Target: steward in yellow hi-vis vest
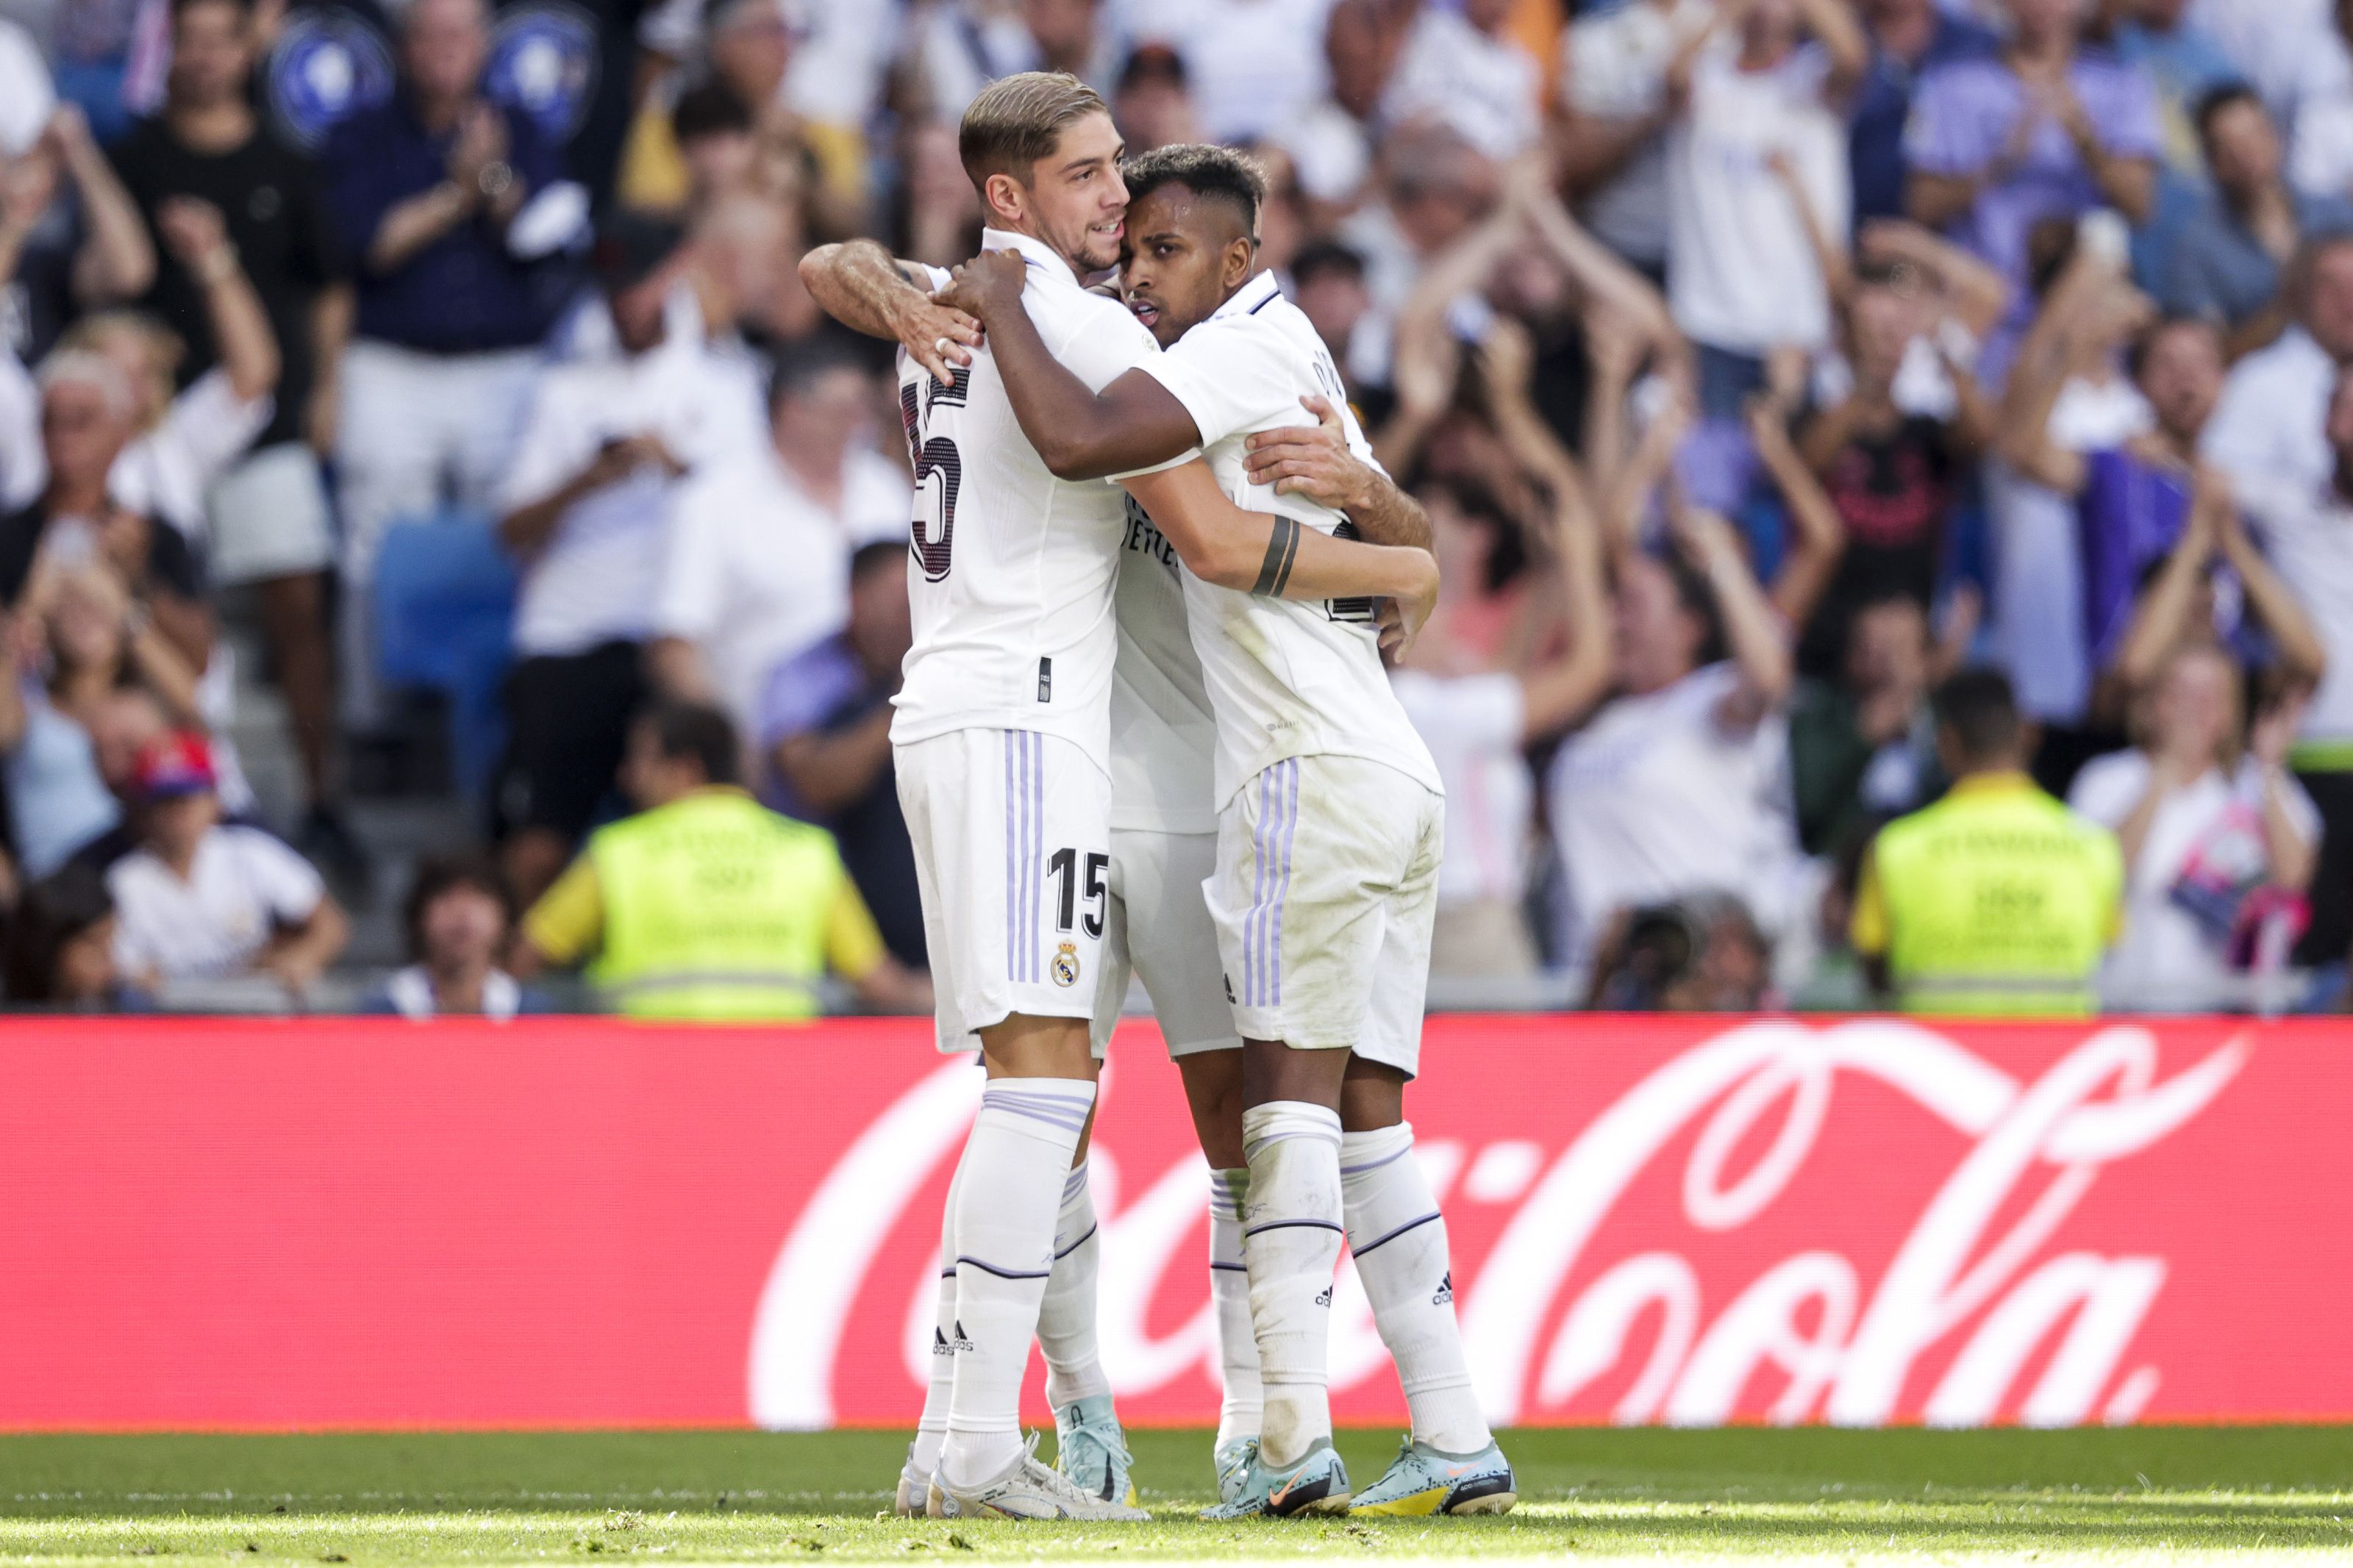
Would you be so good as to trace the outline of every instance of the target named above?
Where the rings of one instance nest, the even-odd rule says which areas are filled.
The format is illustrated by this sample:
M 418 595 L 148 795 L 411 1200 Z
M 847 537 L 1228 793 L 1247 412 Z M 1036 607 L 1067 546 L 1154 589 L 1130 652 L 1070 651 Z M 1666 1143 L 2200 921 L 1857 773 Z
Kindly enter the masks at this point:
M 1878 965 L 1897 1004 L 1909 1013 L 1947 1016 L 2083 1016 L 2096 1011 L 2095 978 L 2105 952 L 2118 933 L 2123 880 L 2122 855 L 2114 836 L 2041 790 L 2023 771 L 2023 731 L 2004 677 L 1970 670 L 1948 681 L 1936 696 L 1939 751 L 1955 784 L 1941 801 L 1884 826 L 1872 847 L 1857 893 L 1852 933 L 1857 953 Z
M 736 744 L 733 725 L 716 710 L 668 703 L 641 717 L 632 728 L 622 779 L 630 795 L 649 809 L 593 833 L 586 848 L 527 915 L 522 931 L 533 964 L 588 962 L 587 973 L 605 1005 L 631 1017 L 784 1022 L 810 1018 L 822 1011 L 818 985 L 828 970 L 842 976 L 871 1006 L 928 1010 L 929 986 L 891 958 L 828 832 L 769 811 L 734 784 Z

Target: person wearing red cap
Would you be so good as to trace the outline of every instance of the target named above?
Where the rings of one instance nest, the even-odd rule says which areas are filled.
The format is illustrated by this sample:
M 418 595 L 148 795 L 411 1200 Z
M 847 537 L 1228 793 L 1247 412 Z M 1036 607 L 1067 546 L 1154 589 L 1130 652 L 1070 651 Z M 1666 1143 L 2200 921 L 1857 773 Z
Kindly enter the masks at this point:
M 343 951 L 349 938 L 349 923 L 313 868 L 282 842 L 260 829 L 222 822 L 212 746 L 201 733 L 183 730 L 165 733 L 142 751 L 133 777 L 140 846 L 109 870 L 107 881 L 118 910 L 114 947 L 117 968 L 126 978 L 153 991 L 174 981 L 271 975 L 298 995 L 307 990 Z

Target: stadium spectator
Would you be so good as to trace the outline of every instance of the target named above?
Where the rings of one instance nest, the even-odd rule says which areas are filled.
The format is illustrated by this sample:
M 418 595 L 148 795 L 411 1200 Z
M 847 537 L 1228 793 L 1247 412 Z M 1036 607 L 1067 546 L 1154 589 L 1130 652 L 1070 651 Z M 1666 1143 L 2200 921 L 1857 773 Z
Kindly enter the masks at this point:
M 2203 456 L 2219 467 L 2242 493 L 2251 495 L 2277 481 L 2316 491 L 2328 486 L 2336 471 L 2337 457 L 2326 430 L 2339 365 L 2353 361 L 2353 235 L 2324 234 L 2309 239 L 2292 271 L 2287 295 L 2295 322 L 2271 345 L 2234 363 L 2200 444 Z
M 25 363 L 36 363 L 47 354 L 72 317 L 82 309 L 138 297 L 148 289 L 155 275 L 155 255 L 135 205 L 94 140 L 81 110 L 65 103 L 56 108 L 37 142 L 20 153 L 0 152 L 0 279 L 8 295 L 5 325 L 8 344 Z
M 1162 5 L 1155 0 L 1112 0 L 1113 26 L 1131 44 L 1161 43 L 1171 47 L 1182 59 L 1202 139 L 1242 143 L 1270 139 L 1292 125 L 1328 90 L 1325 29 L 1334 0 L 1200 0 L 1179 7 Z
M 1839 110 L 1868 64 L 1865 42 L 1842 0 L 1750 0 L 1723 31 L 1679 55 L 1670 68 L 1668 92 L 1682 108 L 1669 142 L 1667 194 L 1669 216 L 1668 297 L 1677 325 L 1699 346 L 1702 412 L 1716 418 L 1736 415 L 1744 400 L 1765 386 L 1765 354 L 1786 346 L 1819 352 L 1831 342 L 1830 284 L 1822 261 L 1825 247 L 1844 248 L 1852 204 Z
M 106 877 L 120 918 L 113 942 L 117 966 L 126 979 L 152 992 L 172 982 L 258 975 L 274 978 L 296 999 L 303 995 L 343 951 L 349 938 L 349 922 L 311 865 L 266 831 L 222 822 L 211 748 L 200 734 L 180 730 L 151 744 L 141 756 L 136 773 L 138 847 L 114 864 Z
M 1919 81 L 1944 65 L 1995 55 L 2000 44 L 1995 33 L 1962 12 L 1932 0 L 1860 0 L 1857 12 L 1870 45 L 1870 58 L 1848 117 L 1853 208 L 1858 226 L 1904 216 L 1908 169 L 1904 155 L 1904 136 Z
M 2255 92 L 2242 85 L 2218 89 L 2199 106 L 2197 123 L 2213 188 L 2172 240 L 2170 264 L 2158 291 L 2168 310 L 2219 321 L 2228 329 L 2228 353 L 2234 360 L 2274 342 L 2288 324 L 2287 302 L 2281 290 L 2282 272 L 2309 236 L 2353 233 L 2353 204 L 2343 195 L 2316 196 L 2295 191 L 2283 176 L 2280 138 Z
M 1422 5 L 1400 45 L 1396 67 L 1378 102 L 1377 120 L 1386 127 L 1432 120 L 1445 123 L 1492 160 L 1507 161 L 1534 147 L 1541 134 L 1543 68 L 1508 32 L 1513 0 L 1466 0 L 1460 10 Z
M 1888 587 L 1857 604 L 1844 621 L 1844 666 L 1838 682 L 1810 679 L 1799 686 L 1790 718 L 1790 770 L 1799 843 L 1807 852 L 1838 862 L 1856 852 L 1883 822 L 1916 809 L 1941 794 L 1945 783 L 1937 761 L 1927 699 L 1938 657 L 1926 604 L 1900 588 Z
M 839 631 L 849 614 L 849 560 L 859 548 L 881 539 L 903 544 L 913 500 L 904 470 L 877 451 L 869 437 L 876 401 L 871 378 L 849 349 L 831 339 L 782 350 L 771 383 L 771 440 L 759 451 L 697 476 L 680 489 L 671 510 L 654 592 L 649 654 L 655 686 L 669 696 L 713 702 L 728 712 L 743 733 L 753 734 L 764 685 L 779 660 Z
M 2198 195 L 2209 169 L 2202 123 L 2203 109 L 2220 90 L 2245 83 L 2245 73 L 2205 30 L 2190 19 L 2189 0 L 2107 0 L 2105 14 L 2093 26 L 2105 24 L 2106 42 L 2122 60 L 2145 75 L 2156 95 L 2164 143 L 2155 237 L 2160 249 L 2171 242 L 2171 209 L 2179 197 Z M 2250 91 L 2255 103 L 2262 108 L 2262 97 Z
M 631 1016 L 788 1020 L 808 1019 L 822 1010 L 818 984 L 830 969 L 868 1005 L 889 1011 L 928 1011 L 933 1002 L 930 983 L 890 956 L 829 834 L 768 811 L 738 787 L 739 740 L 724 714 L 711 707 L 671 702 L 646 710 L 631 725 L 623 782 L 639 814 L 597 831 L 586 850 L 525 917 L 517 970 L 527 980 L 545 965 L 590 962 L 588 974 L 607 1004 Z
M 2272 79 L 2250 61 L 2247 67 L 2278 124 L 2292 132 L 2289 163 L 2291 179 L 2300 190 L 2317 195 L 2353 196 L 2353 10 L 2338 0 L 2296 0 L 2296 4 L 2259 7 L 2264 20 L 2283 28 L 2306 27 L 2318 36 L 2305 40 L 2317 46 L 2286 62 L 2294 68 L 2284 96 L 2275 96 Z M 2227 4 L 2255 11 L 2241 0 L 2205 0 L 2209 12 Z
M 2156 164 L 2164 149 L 2156 100 L 2147 78 L 2105 52 L 2080 47 L 2077 0 L 2004 0 L 2012 32 L 2001 55 L 1944 65 L 1920 83 L 1904 146 L 1910 168 L 1906 202 L 1909 216 L 1931 228 L 1943 230 L 1999 268 L 2021 297 L 2030 274 L 2029 238 L 2036 224 L 2053 217 L 2072 221 L 2098 207 L 2112 208 L 2137 224 L 2153 215 Z
M 1558 577 L 1558 595 L 1543 595 L 1541 607 L 1562 617 L 1567 636 L 1556 652 L 1527 647 L 1517 658 L 1493 639 L 1494 599 L 1521 549 L 1515 530 L 1489 496 L 1467 485 L 1443 485 L 1423 490 L 1441 572 L 1441 598 L 1430 622 L 1393 676 L 1394 690 L 1432 755 L 1445 786 L 1448 819 L 1431 954 L 1433 974 L 1509 978 L 1535 973 L 1542 963 L 1525 910 L 1534 847 L 1535 792 L 1525 752 L 1587 714 L 1606 693 L 1611 673 L 1602 534 L 1572 459 L 1547 437 L 1525 398 L 1513 416 L 1544 470 L 1554 518 L 1547 551 Z
M 0 600 L 23 615 L 31 588 L 50 579 L 38 569 L 45 565 L 66 569 L 102 563 L 121 577 L 133 601 L 194 669 L 202 671 L 212 658 L 213 626 L 197 556 L 180 531 L 121 508 L 110 496 L 113 467 L 133 437 L 140 395 L 116 363 L 86 350 L 54 354 L 41 368 L 42 434 L 47 481 L 38 500 L 0 520 Z
M 927 952 L 911 842 L 900 806 L 889 734 L 902 667 L 912 640 L 905 546 L 898 541 L 864 544 L 851 560 L 847 625 L 842 630 L 776 665 L 762 697 L 757 734 L 772 781 L 773 803 L 781 812 L 826 827 L 835 835 L 843 861 L 892 954 L 913 970 L 927 967 Z
M 79 844 L 68 862 L 103 874 L 139 845 L 133 824 L 139 806 L 137 779 L 139 762 L 148 748 L 173 731 L 174 725 L 153 695 L 141 687 L 116 687 L 106 693 L 84 719 L 99 778 L 116 804 L 113 826 Z M 225 792 L 223 799 L 229 821 L 237 821 L 235 806 Z
M 103 875 L 86 867 L 71 864 L 27 889 L 10 917 L 5 945 L 5 994 L 10 1005 L 68 1011 L 140 1013 L 154 1009 L 153 996 L 123 980 L 113 953 L 119 920 Z
M 24 876 L 46 879 L 88 842 L 117 826 L 122 815 L 101 771 L 93 731 L 116 691 L 130 686 L 144 691 L 178 725 L 198 726 L 198 678 L 179 650 L 149 622 L 133 615 L 131 595 L 117 573 L 100 561 L 69 566 L 45 565 L 16 612 L 26 622 L 11 640 L 18 664 L 14 679 L 0 684 L 0 749 L 16 858 Z
M 366 1012 L 394 1014 L 417 1022 L 439 1016 L 477 1016 L 496 1022 L 548 1010 L 545 999 L 498 965 L 512 942 L 516 915 L 512 897 L 495 862 L 485 856 L 433 857 L 418 865 L 405 905 L 403 921 L 410 963 L 394 973 L 363 1006 Z
M 2258 1000 L 2245 980 L 2280 971 L 2306 921 L 2305 900 L 2316 861 L 2320 825 L 2316 809 L 2284 765 L 2309 688 L 2293 688 L 2247 725 L 2242 719 L 2241 671 L 2227 651 L 2209 640 L 2179 644 L 2151 681 L 2138 747 L 2092 761 L 2078 776 L 2069 796 L 2072 808 L 2116 833 L 2126 867 L 2124 933 L 2101 973 L 2100 995 L 2111 1010 L 2207 1012 L 2249 1007 Z
M 1561 746 L 1549 780 L 1550 816 L 1566 880 L 1567 968 L 1581 981 L 1589 980 L 1593 955 L 1610 921 L 1624 910 L 1704 892 L 1727 892 L 1740 899 L 1777 938 L 1794 910 L 1796 847 L 1788 795 L 1786 724 L 1780 710 L 1791 684 L 1790 658 L 1778 618 L 1755 578 L 1732 525 L 1719 515 L 1681 506 L 1671 510 L 1672 555 L 1629 554 L 1619 564 L 1612 610 L 1616 694 Z
M 1991 272 L 1915 226 L 1882 219 L 1865 227 L 1852 278 L 1839 289 L 1843 354 L 1816 373 L 1815 406 L 1798 430 L 1799 448 L 1831 498 L 1845 536 L 1844 549 L 1820 606 L 1805 624 L 1799 661 L 1809 675 L 1831 675 L 1850 646 L 1847 623 L 1861 605 L 1900 592 L 1925 605 L 1935 601 L 1945 574 L 1953 517 L 1993 434 L 1994 419 L 1968 362 L 1978 341 L 2007 310 L 2007 294 Z
M 1672 902 L 1621 913 L 1603 938 L 1596 960 L 1594 980 L 1581 1004 L 1589 1009 L 1617 1012 L 1754 1012 L 1771 1004 L 1772 950 L 1752 917 L 1737 900 L 1722 894 L 1700 894 Z
M 1954 783 L 1941 801 L 1883 828 L 1870 848 L 1855 899 L 1851 935 L 1878 989 L 1909 1011 L 1927 1014 L 2062 1016 L 2088 1015 L 2097 1009 L 2095 981 L 2104 953 L 2118 933 L 2124 868 L 2115 836 L 2041 791 L 2024 771 L 2031 738 L 2005 678 L 1994 670 L 1966 670 L 1939 686 L 1934 704 L 1941 763 Z
M 2154 305 L 2124 278 L 2122 252 L 2078 243 L 2070 226 L 2053 222 L 2042 232 L 2058 249 L 2044 266 L 2056 275 L 2021 347 L 2000 415 L 2000 459 L 1986 466 L 1992 562 L 1989 593 L 1994 657 L 2008 670 L 2021 708 L 2045 731 L 2036 765 L 2048 788 L 2062 791 L 2081 762 L 2118 743 L 2118 734 L 2099 725 L 2094 715 L 2094 637 L 2086 615 L 2109 616 L 2087 595 L 2085 533 L 2070 469 L 2052 466 L 2048 454 L 2110 452 L 2149 434 L 2158 417 L 2132 377 L 2133 347 L 2153 321 Z M 2121 524 L 2154 512 L 2151 495 L 2128 489 L 2118 496 L 2116 538 L 2130 548 Z M 2176 421 L 2196 420 L 2194 356 L 2185 356 L 2176 395 Z M 2175 365 L 2169 354 L 2143 361 L 2142 368 Z
M 2313 880 L 2313 920 L 2296 956 L 2305 963 L 2332 963 L 2346 958 L 2353 935 L 2353 376 L 2339 373 L 2323 431 L 2334 456 L 2333 477 L 2314 487 L 2294 472 L 2237 479 L 2236 488 L 2284 583 L 2301 603 L 2325 647 L 2325 670 L 2302 720 L 2290 759 L 2324 822 L 2320 860 Z M 2338 252 L 2353 261 L 2353 247 L 2339 247 Z
M 381 538 L 396 520 L 430 516 L 446 499 L 469 509 L 489 507 L 510 462 L 554 306 L 532 259 L 565 242 L 573 226 L 517 225 L 528 201 L 559 180 L 561 159 L 526 114 L 494 104 L 483 92 L 488 38 L 483 0 L 418 0 L 403 16 L 400 88 L 387 103 L 352 113 L 330 132 L 321 165 L 332 235 L 354 274 L 353 331 L 336 382 L 336 465 L 343 537 L 343 686 L 346 721 L 362 731 L 380 722 L 368 595 Z M 542 205 L 535 217 L 565 216 Z
M 1168 46 L 1154 44 L 1136 48 L 1123 65 L 1110 102 L 1114 119 L 1131 156 L 1166 145 L 1200 140 L 1188 90 L 1188 79 L 1183 58 Z
M 702 84 L 681 95 L 673 110 L 670 125 L 686 181 L 681 200 L 674 205 L 677 215 L 689 219 L 712 209 L 722 197 L 747 189 L 755 182 L 758 144 L 754 117 L 749 108 L 727 87 L 715 81 Z
M 1670 236 L 1667 134 L 1679 108 L 1670 89 L 1670 71 L 1680 57 L 1715 26 L 1717 11 L 1711 0 L 1630 0 L 1615 9 L 1581 16 L 1563 34 L 1558 78 L 1561 185 L 1596 237 L 1657 283 L 1666 279 Z
M 508 458 L 500 537 L 523 567 L 513 642 L 518 662 L 508 678 L 509 746 L 494 793 L 505 872 L 522 900 L 543 891 L 596 816 L 623 754 L 629 720 L 645 692 L 643 641 L 654 628 L 652 595 L 680 479 L 690 472 L 748 458 L 759 439 L 757 377 L 747 357 L 712 341 L 694 292 L 678 289 L 678 231 L 665 224 L 623 216 L 599 237 L 594 259 L 615 335 L 612 352 L 551 369 L 538 388 L 522 444 Z
M 247 0 L 187 0 L 173 12 L 173 60 L 162 113 L 140 123 L 115 154 L 118 168 L 165 254 L 144 303 L 185 339 L 190 353 L 178 370 L 186 398 L 204 387 L 216 409 L 219 373 L 249 400 L 259 382 L 264 325 L 276 363 L 274 404 L 259 433 L 236 441 L 237 464 L 219 479 L 206 507 L 208 575 L 217 588 L 253 584 L 271 668 L 285 699 L 308 801 L 301 842 L 311 855 L 348 879 L 360 858 L 331 776 L 335 683 L 326 613 L 327 570 L 334 551 L 320 454 L 333 443 L 332 394 L 352 302 L 329 237 L 315 167 L 262 123 L 252 105 L 257 26 Z M 267 315 L 256 324 L 238 285 L 245 279 Z M 217 246 L 210 221 L 183 203 L 200 203 L 220 216 Z M 154 509 L 185 528 L 179 501 Z M 185 469 L 202 474 L 212 463 L 195 459 Z M 141 500 L 118 489 L 118 498 L 137 510 Z M 224 437 L 233 422 L 216 416 Z

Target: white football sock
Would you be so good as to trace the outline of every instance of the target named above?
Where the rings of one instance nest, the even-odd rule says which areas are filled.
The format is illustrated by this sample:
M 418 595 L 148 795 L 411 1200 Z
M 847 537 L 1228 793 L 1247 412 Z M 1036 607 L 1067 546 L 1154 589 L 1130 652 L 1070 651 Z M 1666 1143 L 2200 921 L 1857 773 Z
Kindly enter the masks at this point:
M 987 1084 L 965 1154 L 953 1221 L 957 1259 L 956 1356 L 942 1471 L 955 1486 L 977 1486 L 1004 1472 L 1022 1452 L 1018 1421 L 1020 1387 L 1052 1258 L 1055 1219 L 1064 1182 L 1094 1097 L 1095 1084 L 1087 1079 L 996 1079 Z
M 956 1283 L 954 1219 L 962 1174 L 961 1160 L 944 1205 L 936 1309 L 924 1404 L 908 1463 L 921 1474 L 928 1476 L 937 1468 L 945 1436 L 953 1385 L 955 1319 Z
M 1401 1123 L 1389 1129 L 1345 1134 L 1341 1146 L 1341 1176 L 1349 1243 L 1380 1336 L 1392 1355 L 1409 1405 L 1413 1437 L 1447 1454 L 1477 1453 L 1493 1438 L 1474 1394 L 1455 1317 L 1446 1223 L 1412 1148 L 1411 1124 Z
M 1249 1171 L 1245 1168 L 1211 1171 L 1209 1205 L 1211 1289 L 1219 1337 L 1223 1396 L 1215 1446 L 1221 1448 L 1231 1440 L 1259 1436 L 1262 1400 L 1257 1352 L 1250 1315 L 1249 1279 L 1243 1259 L 1241 1218 L 1249 1185 Z
M 1037 1335 L 1047 1367 L 1046 1391 L 1049 1403 L 1059 1412 L 1078 1400 L 1110 1394 L 1111 1389 L 1100 1365 L 1096 1326 L 1099 1246 L 1097 1216 L 1092 1200 L 1087 1164 L 1083 1162 L 1067 1173 L 1054 1239 L 1054 1258 L 1040 1306 Z
M 1262 1392 L 1261 1451 L 1268 1464 L 1281 1468 L 1300 1459 L 1316 1439 L 1330 1437 L 1327 1347 L 1332 1288 L 1343 1232 L 1339 1168 L 1340 1124 L 1336 1111 L 1307 1102 L 1278 1101 L 1246 1109 L 1242 1127 L 1250 1174 L 1243 1245 Z

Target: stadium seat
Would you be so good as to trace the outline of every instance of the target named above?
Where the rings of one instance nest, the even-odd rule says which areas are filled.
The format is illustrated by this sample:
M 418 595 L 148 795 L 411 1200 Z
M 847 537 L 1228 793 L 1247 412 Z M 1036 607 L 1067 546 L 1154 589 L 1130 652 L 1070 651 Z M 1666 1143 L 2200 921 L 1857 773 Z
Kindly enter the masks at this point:
M 395 524 L 384 539 L 372 588 L 381 679 L 386 687 L 420 689 L 440 694 L 448 701 L 451 752 L 459 787 L 469 798 L 480 800 L 505 737 L 500 689 L 509 661 L 517 579 L 512 564 L 498 546 L 491 519 L 480 513 L 454 510 Z

